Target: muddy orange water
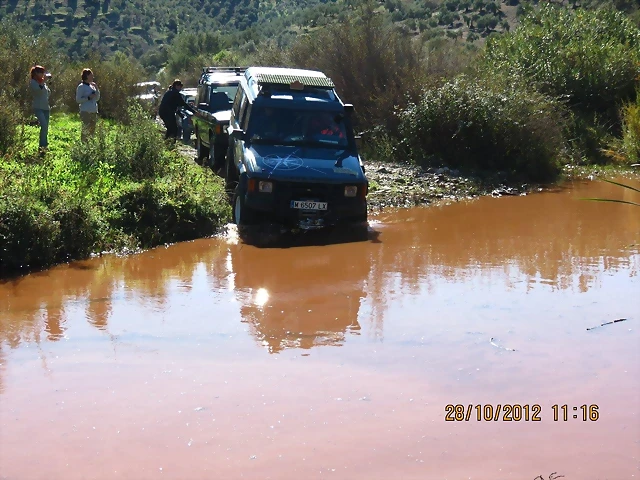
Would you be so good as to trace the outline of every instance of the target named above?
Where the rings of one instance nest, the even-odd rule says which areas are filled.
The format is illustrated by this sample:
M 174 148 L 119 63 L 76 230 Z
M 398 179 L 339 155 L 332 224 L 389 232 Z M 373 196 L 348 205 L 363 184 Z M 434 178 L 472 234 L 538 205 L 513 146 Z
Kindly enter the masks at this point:
M 445 479 L 547 479 L 554 472 L 568 480 L 640 479 L 640 207 L 581 201 L 580 197 L 605 196 L 638 200 L 634 193 L 605 183 L 586 181 L 556 191 L 517 197 L 489 198 L 426 208 L 385 212 L 373 218 L 366 242 L 318 235 L 262 249 L 244 244 L 234 234 L 176 245 L 125 258 L 109 256 L 63 266 L 0 284 L 0 479 Z M 448 405 L 459 405 L 458 421 L 446 421 Z

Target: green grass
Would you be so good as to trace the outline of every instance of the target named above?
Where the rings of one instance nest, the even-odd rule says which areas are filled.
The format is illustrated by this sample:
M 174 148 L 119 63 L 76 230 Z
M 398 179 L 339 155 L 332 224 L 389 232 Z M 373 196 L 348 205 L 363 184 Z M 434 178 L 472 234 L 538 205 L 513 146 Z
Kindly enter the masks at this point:
M 230 217 L 230 210 L 221 180 L 209 170 L 200 167 L 165 145 L 156 126 L 139 111 L 132 111 L 132 125 L 125 126 L 105 121 L 100 122 L 94 138 L 87 144 L 80 144 L 80 123 L 77 115 L 60 114 L 52 116 L 49 132 L 49 151 L 43 156 L 37 152 L 39 127 L 26 125 L 23 130 L 24 140 L 23 148 L 0 161 L 0 276 L 47 266 L 74 259 L 85 258 L 95 252 L 150 248 L 158 245 L 213 235 Z

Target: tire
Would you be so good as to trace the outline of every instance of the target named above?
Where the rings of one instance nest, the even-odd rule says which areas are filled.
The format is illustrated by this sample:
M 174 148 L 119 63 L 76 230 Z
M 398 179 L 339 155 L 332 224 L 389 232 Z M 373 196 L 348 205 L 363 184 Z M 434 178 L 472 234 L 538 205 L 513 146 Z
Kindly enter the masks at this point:
M 215 157 L 220 157 L 220 146 L 216 147 L 215 142 L 215 137 L 210 133 L 210 145 L 208 159 L 209 165 L 216 174 L 220 170 L 220 176 L 224 176 L 225 171 L 224 158 L 220 159 Z
M 215 147 L 210 134 L 209 140 L 210 144 L 209 142 L 210 147 L 208 150 L 207 162 L 209 167 L 216 173 L 215 152 Z
M 196 143 L 197 159 L 197 163 L 201 165 L 203 164 L 204 160 L 208 158 L 209 154 L 209 150 L 208 148 L 203 146 L 199 137 L 198 132 L 196 132 Z
M 238 227 L 253 225 L 258 222 L 256 212 L 245 205 L 246 181 L 244 182 L 239 182 L 236 187 L 232 202 L 234 222 Z

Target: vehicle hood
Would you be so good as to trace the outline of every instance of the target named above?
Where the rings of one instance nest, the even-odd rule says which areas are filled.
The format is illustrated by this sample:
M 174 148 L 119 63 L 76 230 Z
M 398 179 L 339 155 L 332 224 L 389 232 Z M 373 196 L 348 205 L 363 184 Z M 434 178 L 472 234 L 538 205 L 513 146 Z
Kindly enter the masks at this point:
M 217 123 L 224 125 L 228 125 L 230 120 L 231 110 L 226 110 L 213 113 L 206 111 L 207 110 L 198 109 L 203 116 L 210 121 L 214 121 Z
M 366 183 L 366 178 L 362 172 L 359 159 L 355 152 L 349 150 L 311 147 L 259 145 L 254 144 L 247 148 L 245 157 L 248 171 L 279 180 L 304 181 L 314 181 L 332 183 L 359 182 Z
M 221 111 L 213 113 L 212 115 L 216 120 L 218 123 L 225 124 L 229 124 L 231 114 L 231 110 L 223 110 L 225 111 Z

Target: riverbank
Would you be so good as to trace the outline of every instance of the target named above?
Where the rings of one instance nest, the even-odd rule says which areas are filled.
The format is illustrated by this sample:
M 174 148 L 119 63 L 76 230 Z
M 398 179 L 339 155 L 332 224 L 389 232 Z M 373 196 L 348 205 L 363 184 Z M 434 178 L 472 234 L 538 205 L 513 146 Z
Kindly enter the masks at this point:
M 161 245 L 215 235 L 231 219 L 231 209 L 226 200 L 223 182 L 210 171 L 203 169 L 163 142 L 155 125 L 141 112 L 133 113 L 130 126 L 101 121 L 93 138 L 86 145 L 80 142 L 80 123 L 78 115 L 52 114 L 49 135 L 49 148 L 44 154 L 37 151 L 39 127 L 25 124 L 22 145 L 0 161 L 0 278 L 45 268 L 68 261 L 82 259 L 99 252 L 128 253 Z

